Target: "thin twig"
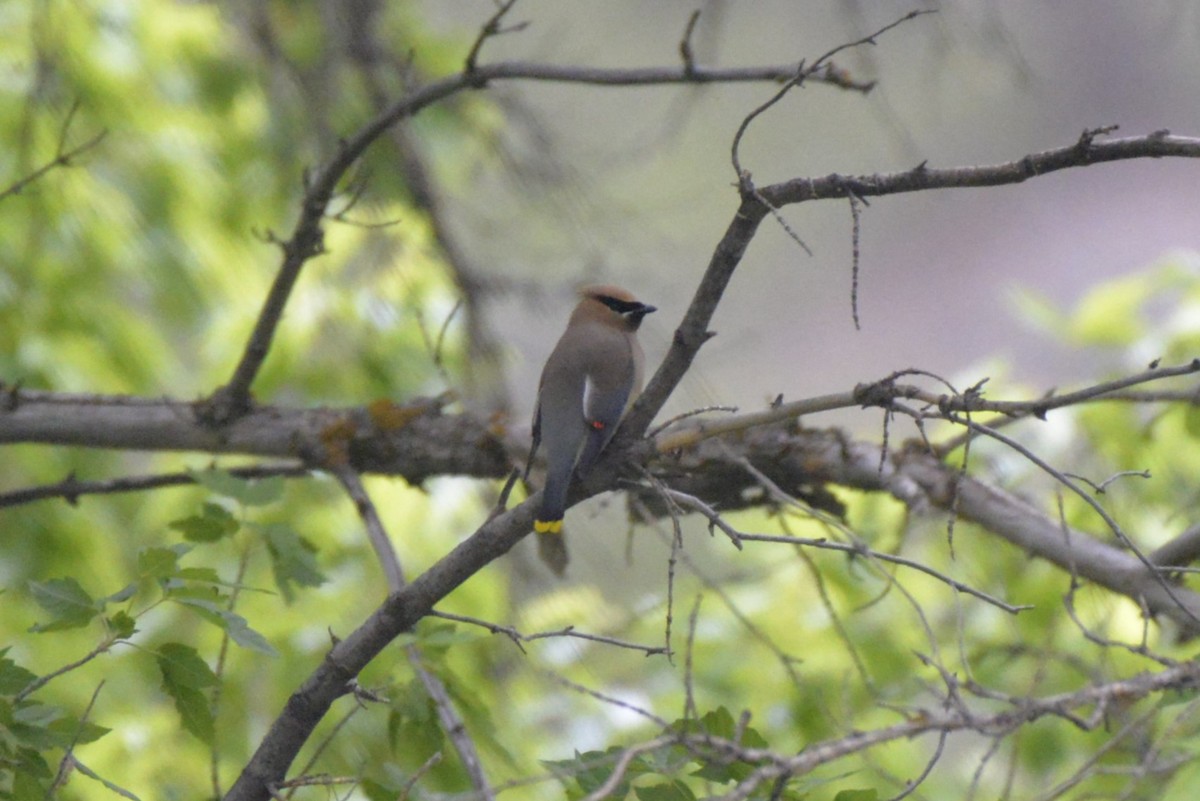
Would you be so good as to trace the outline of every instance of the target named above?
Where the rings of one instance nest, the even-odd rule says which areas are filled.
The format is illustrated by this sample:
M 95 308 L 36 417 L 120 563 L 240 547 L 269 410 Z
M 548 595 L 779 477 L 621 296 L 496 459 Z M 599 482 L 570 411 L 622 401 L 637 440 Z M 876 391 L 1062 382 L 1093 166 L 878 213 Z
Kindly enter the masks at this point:
M 685 701 L 681 717 L 684 721 L 699 720 L 699 713 L 695 702 L 693 665 L 696 633 L 699 612 L 703 596 L 698 592 L 688 619 L 688 630 L 685 651 L 684 680 Z
M 82 481 L 78 480 L 73 473 L 58 483 L 12 490 L 0 494 L 0 508 L 10 507 L 47 499 L 62 498 L 72 505 L 76 504 L 80 496 L 92 494 L 109 494 L 149 490 L 172 486 L 193 485 L 196 481 L 192 472 L 176 472 L 153 475 L 118 477 L 113 479 Z M 290 477 L 300 477 L 308 475 L 311 471 L 309 467 L 293 464 L 267 465 L 227 469 L 230 474 L 240 478 L 253 479 L 277 476 Z
M 1120 526 L 1096 500 L 1060 471 L 1050 465 L 1020 443 L 1001 433 L 982 425 L 952 414 L 947 418 L 1003 443 L 1014 450 L 1069 489 L 1091 507 L 1114 535 L 1144 566 L 1163 591 L 1191 621 L 1200 626 L 1200 617 L 1195 614 L 1177 597 L 1173 588 L 1147 556 L 1131 541 Z
M 97 774 L 72 754 L 70 758 L 73 769 L 86 776 L 98 782 L 111 792 L 131 801 L 140 801 L 139 797 L 130 791 Z
M 831 58 L 839 52 L 866 44 L 874 45 L 876 38 L 896 27 L 918 16 L 933 12 L 929 10 L 911 12 L 881 28 L 869 35 L 854 41 L 841 44 L 826 52 L 806 67 L 803 60 L 796 66 L 794 74 L 769 100 L 758 107 L 745 117 L 735 133 L 731 147 L 731 158 L 738 185 L 744 189 L 751 186 L 749 173 L 743 170 L 740 162 L 739 151 L 741 141 L 751 123 L 759 116 L 776 104 L 795 87 L 800 86 L 813 75 L 823 70 Z
M 13 703 L 18 703 L 24 700 L 54 679 L 80 667 L 112 649 L 116 645 L 126 641 L 121 639 L 110 639 L 106 638 L 86 655 L 77 660 L 39 677 L 15 694 Z
M 77 100 L 69 110 L 60 129 L 57 147 L 53 158 L 27 175 L 13 183 L 0 192 L 0 202 L 11 196 L 19 194 L 27 187 L 55 168 L 73 166 L 72 162 L 77 156 L 99 144 L 107 136 L 107 130 L 102 130 L 74 148 L 67 150 L 65 146 L 70 126 L 80 105 Z
M 398 592 L 405 584 L 403 570 L 398 556 L 384 527 L 376 509 L 356 471 L 347 464 L 331 465 L 327 468 L 340 482 L 355 505 L 356 510 L 363 522 L 370 542 L 385 576 L 389 593 Z
M 297 790 L 302 787 L 316 785 L 330 786 L 334 784 L 359 783 L 359 779 L 333 779 L 327 776 L 310 776 L 309 773 L 317 763 L 321 756 L 332 743 L 337 735 L 364 706 L 360 704 L 355 704 L 329 730 L 316 745 L 304 766 L 298 772 L 297 777 L 277 785 L 277 789 L 287 788 L 288 792 L 285 797 L 289 799 L 293 798 Z
M 672 501 L 689 507 L 701 513 L 710 522 L 710 529 L 715 528 L 719 529 L 727 536 L 738 550 L 743 550 L 740 532 L 724 520 L 716 510 L 695 496 L 671 488 L 655 480 L 655 490 Z
M 231 637 L 227 630 L 223 630 L 216 665 L 214 671 L 217 681 L 213 688 L 210 705 L 211 713 L 214 722 L 219 718 L 225 675 L 225 669 Z M 227 612 L 234 613 L 244 583 L 245 575 L 249 564 L 251 544 L 245 541 L 242 547 L 242 552 L 239 558 L 237 571 L 226 606 Z M 219 768 L 219 752 L 215 736 L 210 747 L 210 778 L 215 799 L 222 798 L 224 794 L 221 786 Z
M 852 218 L 852 235 L 851 239 L 852 251 L 851 298 L 852 318 L 856 332 L 861 329 L 859 314 L 858 296 L 860 267 L 861 219 L 860 200 L 853 194 L 847 195 Z
M 577 631 L 572 625 L 558 630 L 527 634 L 523 634 L 514 627 L 494 623 L 477 618 L 436 610 L 432 610 L 430 616 L 482 627 L 494 634 L 504 634 L 520 647 L 522 643 L 551 638 L 568 637 L 592 641 L 641 652 L 648 656 L 663 654 L 667 652 L 663 646 L 652 646 L 635 643 L 607 636 Z
M 668 428 L 679 422 L 699 415 L 717 411 L 731 413 L 735 413 L 739 410 L 737 406 L 724 405 L 712 405 L 704 407 L 690 410 L 679 414 L 650 429 L 645 436 L 648 438 L 653 438 Z
M 69 777 L 71 769 L 78 764 L 74 757 L 74 750 L 94 707 L 100 692 L 105 685 L 105 681 L 101 680 L 94 690 L 81 716 L 61 759 L 57 773 L 53 782 L 46 792 L 46 799 L 52 799 L 57 793 L 58 789 L 65 785 Z
M 442 751 L 437 751 L 428 758 L 413 774 L 401 789 L 401 791 L 398 797 L 398 801 L 407 801 L 413 788 L 422 777 L 436 766 L 441 763 L 443 756 Z
M 684 33 L 680 42 L 679 50 L 683 63 L 686 72 L 694 72 L 696 66 L 695 57 L 691 42 L 694 31 L 701 14 L 701 9 L 696 9 L 691 14 L 685 27 Z
M 444 732 L 455 748 L 474 789 L 480 799 L 489 801 L 496 796 L 487 779 L 475 745 L 443 682 L 426 667 L 418 644 L 410 643 L 404 647 L 408 659 L 433 704 Z M 399 593 L 406 584 L 401 564 L 377 511 L 358 475 L 349 465 L 334 465 L 329 468 L 343 485 L 352 499 L 368 533 L 369 539 L 380 561 L 388 582 L 389 594 Z
M 517 0 L 498 0 L 496 3 L 497 9 L 481 28 L 465 60 L 464 69 L 465 74 L 475 74 L 478 70 L 477 59 L 486 40 L 505 33 L 522 30 L 527 26 L 528 22 L 519 23 L 507 29 L 502 29 L 500 25 L 504 17 L 515 4 Z
M 617 69 L 582 68 L 512 62 L 481 66 L 475 63 L 479 49 L 488 36 L 521 28 L 514 25 L 504 31 L 488 31 L 486 25 L 462 72 L 428 84 L 410 93 L 381 111 L 375 119 L 341 142 L 337 152 L 326 164 L 311 173 L 306 183 L 299 217 L 288 239 L 271 237 L 279 244 L 283 257 L 242 354 L 228 382 L 197 408 L 198 419 L 212 425 L 226 425 L 254 408 L 250 390 L 268 354 L 286 306 L 303 266 L 312 258 L 325 252 L 322 225 L 328 214 L 328 206 L 345 174 L 375 140 L 399 121 L 453 95 L 499 80 L 525 80 L 576 83 L 603 86 L 633 86 L 776 80 L 793 75 L 794 67 L 771 67 L 687 70 L 684 66 L 669 68 Z M 828 75 L 822 79 L 831 84 L 863 89 Z M 506 12 L 516 0 L 505 0 L 498 12 Z

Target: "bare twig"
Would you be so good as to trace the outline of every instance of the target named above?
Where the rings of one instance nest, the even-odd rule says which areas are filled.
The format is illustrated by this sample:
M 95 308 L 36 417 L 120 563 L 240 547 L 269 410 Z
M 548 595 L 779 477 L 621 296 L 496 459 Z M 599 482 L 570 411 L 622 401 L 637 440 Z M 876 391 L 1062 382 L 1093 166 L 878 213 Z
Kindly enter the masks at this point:
M 688 627 L 685 651 L 684 680 L 685 699 L 681 717 L 684 721 L 694 721 L 699 719 L 699 713 L 695 701 L 693 675 L 693 663 L 697 622 L 703 596 L 698 593 L 694 601 L 688 620 Z
M 851 193 L 848 197 L 852 220 L 851 242 L 852 248 L 851 301 L 853 322 L 856 331 L 861 329 L 859 315 L 858 294 L 860 269 L 861 219 L 860 199 Z
M 1109 485 L 1123 478 L 1134 477 L 1139 477 L 1148 479 L 1152 477 L 1149 469 L 1137 471 L 1137 470 L 1120 471 L 1112 475 L 1098 483 L 1091 480 L 1084 476 L 1064 471 L 1063 475 L 1083 482 L 1092 488 L 1096 494 L 1105 494 Z
M 490 38 L 507 33 L 521 30 L 528 26 L 528 22 L 518 23 L 506 29 L 501 27 L 502 20 L 515 4 L 517 0 L 496 0 L 497 9 L 482 27 L 467 55 L 464 67 L 464 73 L 473 74 L 477 72 L 477 60 L 484 43 Z
M 738 550 L 743 549 L 740 532 L 724 520 L 716 510 L 695 496 L 669 488 L 659 482 L 655 481 L 655 489 L 676 503 L 684 505 L 701 513 L 710 522 L 710 529 L 716 528 L 722 531 L 731 541 Z
M 374 141 L 399 121 L 453 95 L 498 80 L 525 80 L 625 86 L 777 80 L 794 74 L 794 67 L 707 69 L 678 67 L 619 70 L 541 65 L 512 62 L 481 66 L 473 62 L 484 40 L 498 31 L 488 32 L 486 25 L 462 72 L 419 88 L 380 112 L 375 119 L 341 142 L 336 154 L 324 165 L 311 174 L 306 182 L 301 211 L 290 238 L 278 240 L 284 256 L 241 357 L 229 381 L 196 409 L 200 419 L 213 426 L 225 425 L 250 411 L 253 406 L 250 390 L 270 348 L 290 295 L 306 261 L 324 252 L 324 234 L 321 226 L 328 213 L 328 206 L 342 178 Z M 510 8 L 515 0 L 504 0 L 496 19 Z M 842 86 L 845 82 L 830 78 L 826 82 Z
M 15 694 L 14 702 L 18 703 L 24 700 L 53 680 L 82 666 L 110 650 L 116 645 L 126 641 L 119 639 L 112 639 L 106 638 L 87 654 L 77 660 L 39 677 Z
M 100 692 L 106 683 L 102 680 L 95 688 L 83 713 L 80 717 L 76 729 L 72 734 L 71 739 L 65 750 L 54 780 L 46 793 L 46 798 L 51 799 L 56 795 L 58 790 L 68 782 L 70 771 L 78 765 L 73 752 L 95 705 Z M 99 776 L 91 774 L 92 778 L 99 780 Z
M 801 85 L 812 76 L 826 70 L 828 63 L 832 57 L 840 52 L 867 44 L 874 45 L 876 38 L 898 26 L 932 11 L 912 11 L 869 35 L 854 41 L 841 44 L 831 49 L 819 57 L 808 66 L 802 61 L 796 66 L 794 74 L 782 88 L 766 102 L 758 107 L 745 117 L 734 135 L 731 147 L 731 159 L 738 184 L 745 191 L 751 187 L 750 176 L 741 166 L 739 155 L 740 142 L 749 126 L 755 119 L 780 101 L 792 89 Z
M 701 9 L 696 9 L 691 14 L 685 27 L 684 33 L 679 46 L 679 50 L 683 63 L 685 71 L 690 72 L 694 72 L 696 66 L 695 57 L 691 42 L 695 28 L 701 14 Z
M 328 469 L 340 482 L 355 505 L 357 511 L 365 526 L 369 540 L 385 576 L 389 593 L 398 592 L 405 584 L 403 570 L 398 556 L 371 500 L 357 473 L 348 465 L 331 465 Z
M 77 505 L 80 496 L 94 494 L 108 494 L 149 490 L 173 486 L 184 486 L 196 483 L 192 472 L 177 472 L 163 474 L 121 477 L 112 479 L 83 481 L 76 479 L 73 473 L 58 483 L 26 488 L 0 493 L 0 508 L 15 506 L 51 498 L 62 498 L 72 505 Z M 290 477 L 301 477 L 312 473 L 309 467 L 292 464 L 266 465 L 228 469 L 229 473 L 240 478 L 253 479 L 277 476 Z
M 521 633 L 514 627 L 498 624 L 472 617 L 436 610 L 432 610 L 429 616 L 465 623 L 482 627 L 494 634 L 505 634 L 523 651 L 522 643 L 551 638 L 568 637 L 592 641 L 641 652 L 648 656 L 666 654 L 666 649 L 662 646 L 648 646 L 611 637 L 578 631 L 571 625 L 558 630 L 528 634 Z
M 647 438 L 654 438 L 659 434 L 677 423 L 690 418 L 715 411 L 734 413 L 738 412 L 738 407 L 734 406 L 720 405 L 712 405 L 690 410 L 679 414 L 654 427 L 646 434 Z
M 98 145 L 107 136 L 107 130 L 102 130 L 79 145 L 69 149 L 65 148 L 71 124 L 80 105 L 77 100 L 69 110 L 60 129 L 56 151 L 53 158 L 27 175 L 14 182 L 0 192 L 0 202 L 9 197 L 19 194 L 27 187 L 55 168 L 73 166 L 74 159 L 86 151 Z
M 423 656 L 417 644 L 411 643 L 404 647 L 408 659 L 436 710 L 443 730 L 454 746 L 475 791 L 480 799 L 489 801 L 496 796 L 486 777 L 476 748 L 443 682 L 425 666 Z M 387 579 L 389 594 L 396 595 L 407 586 L 399 559 L 375 507 L 356 472 L 347 465 L 332 465 L 330 469 L 346 489 L 364 523 L 371 543 Z
M 312 776 L 308 774 L 340 731 L 346 726 L 355 715 L 364 708 L 361 704 L 356 704 L 347 711 L 330 729 L 316 746 L 304 766 L 300 769 L 297 777 L 276 785 L 276 789 L 287 789 L 286 799 L 292 799 L 299 788 L 313 785 L 330 786 L 337 784 L 357 784 L 359 780 L 350 778 L 337 779 L 326 776 Z
M 1176 605 L 1180 612 L 1188 616 L 1195 625 L 1200 626 L 1200 617 L 1176 596 L 1176 591 L 1155 567 L 1149 559 L 1125 533 L 1121 527 L 1097 501 L 1063 473 L 1047 463 L 1025 446 L 999 432 L 964 418 L 952 414 L 947 417 L 991 438 L 1001 442 L 1018 453 L 1069 489 L 1094 510 L 1113 534 L 1145 567 L 1148 573 L 1159 585 L 1161 589 Z
M 441 763 L 443 756 L 441 751 L 437 751 L 428 758 L 413 774 L 405 784 L 398 797 L 398 801 L 407 801 L 413 788 L 422 777 L 436 766 Z
M 227 630 L 223 630 L 216 665 L 214 671 L 217 681 L 212 691 L 210 707 L 214 723 L 219 719 L 225 676 L 225 670 L 231 637 Z M 245 575 L 249 565 L 251 547 L 249 542 L 244 542 L 238 562 L 238 566 L 229 597 L 225 608 L 231 613 L 235 611 L 244 583 Z M 213 790 L 214 798 L 221 798 L 223 794 L 220 778 L 219 761 L 219 751 L 215 737 L 210 747 L 210 779 Z
M 96 781 L 102 785 L 111 792 L 130 801 L 140 801 L 139 797 L 130 791 L 122 787 L 99 775 L 82 762 L 72 753 L 69 757 L 70 767 L 83 775 Z

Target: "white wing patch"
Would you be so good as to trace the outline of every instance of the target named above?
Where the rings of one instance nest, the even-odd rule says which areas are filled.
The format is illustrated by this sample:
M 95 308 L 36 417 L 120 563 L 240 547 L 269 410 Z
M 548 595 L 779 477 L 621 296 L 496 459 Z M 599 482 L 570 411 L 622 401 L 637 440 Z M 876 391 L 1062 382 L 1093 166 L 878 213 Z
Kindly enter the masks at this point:
M 584 420 L 590 422 L 591 420 L 591 406 L 594 389 L 594 383 L 590 374 L 585 376 L 585 381 L 582 402 L 583 407 L 582 411 Z

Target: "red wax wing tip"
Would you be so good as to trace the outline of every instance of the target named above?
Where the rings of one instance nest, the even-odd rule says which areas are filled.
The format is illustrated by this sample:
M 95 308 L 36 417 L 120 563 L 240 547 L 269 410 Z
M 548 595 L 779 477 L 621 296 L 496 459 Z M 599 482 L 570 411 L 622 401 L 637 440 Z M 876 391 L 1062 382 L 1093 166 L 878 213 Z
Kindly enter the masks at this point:
M 590 425 L 593 429 L 598 430 L 602 430 L 607 426 L 601 421 L 597 420 L 595 421 L 591 421 Z

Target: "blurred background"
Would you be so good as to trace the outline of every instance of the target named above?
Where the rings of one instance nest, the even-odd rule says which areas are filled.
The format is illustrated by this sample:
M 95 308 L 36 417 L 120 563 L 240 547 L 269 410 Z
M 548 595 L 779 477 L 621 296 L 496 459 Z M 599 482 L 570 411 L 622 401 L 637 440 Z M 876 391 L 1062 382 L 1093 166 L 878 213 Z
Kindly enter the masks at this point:
M 809 59 L 875 31 L 915 7 L 938 10 L 834 57 L 857 80 L 879 81 L 868 96 L 812 83 L 756 119 L 742 143 L 742 162 L 759 184 L 831 173 L 867 175 L 908 169 L 924 160 L 936 167 L 994 164 L 1074 143 L 1084 129 L 1119 124 L 1118 137 L 1166 129 L 1189 136 L 1200 130 L 1200 6 L 1169 0 L 1132 4 L 1111 0 L 913 3 L 561 2 L 519 2 L 505 22 L 529 22 L 528 28 L 486 42 L 482 62 L 510 59 L 615 67 L 674 64 L 688 15 L 701 10 L 692 42 L 698 63 L 715 66 L 777 64 Z M 1014 186 L 873 198 L 862 213 L 858 332 L 851 318 L 851 213 L 844 200 L 786 208 L 782 214 L 814 253 L 808 257 L 774 221 L 762 225 L 712 325 L 720 335 L 706 346 L 671 409 L 716 403 L 753 407 L 782 392 L 788 399 L 839 391 L 903 368 L 922 367 L 965 385 L 991 375 L 1038 391 L 1089 381 L 1113 366 L 1103 356 L 1042 328 L 1030 295 L 1066 310 L 1104 279 L 1140 271 L 1200 248 L 1200 172 L 1194 163 L 1139 161 L 1062 172 Z M 455 196 L 449 210 L 473 257 L 491 275 L 537 285 L 538 294 L 499 296 L 488 306 L 488 320 L 508 347 L 510 391 L 520 418 L 530 407 L 541 360 L 561 328 L 573 284 L 600 279 L 623 283 L 662 310 L 648 319 L 643 337 L 650 356 L 662 353 L 737 202 L 729 145 L 741 119 L 776 90 L 766 85 L 671 87 L 628 90 L 522 83 L 493 86 L 523 122 L 507 129 L 503 140 L 517 155 L 509 170 L 483 170 Z M 423 3 L 423 17 L 448 34 L 470 37 L 492 3 Z M 877 425 L 877 415 L 847 414 L 834 419 L 856 428 Z
M 0 381 L 27 389 L 201 399 L 229 379 L 281 260 L 275 240 L 289 236 L 302 198 L 304 173 L 411 87 L 456 73 L 494 5 L 490 0 L 177 2 L 162 0 L 0 2 L 0 187 L 105 131 L 95 146 L 0 202 Z M 620 282 L 657 307 L 641 334 L 652 367 L 663 354 L 737 202 L 729 145 L 742 119 L 777 91 L 774 85 L 608 88 L 519 81 L 455 95 L 381 137 L 340 187 L 325 228 L 327 253 L 307 263 L 254 391 L 263 404 L 348 406 L 456 392 L 467 407 L 506 423 L 519 461 L 540 372 L 582 283 Z M 968 386 L 989 376 L 991 397 L 1026 396 L 1087 383 L 1200 350 L 1200 164 L 1180 160 L 1127 162 L 1061 172 L 1016 186 L 874 198 L 861 214 L 860 331 L 851 318 L 851 209 L 842 201 L 783 208 L 782 215 L 814 253 L 810 257 L 771 219 L 761 225 L 716 315 L 710 340 L 665 414 L 718 403 L 753 410 L 774 399 L 833 393 L 915 366 Z M 106 641 L 114 649 L 38 692 L 35 700 L 79 717 L 105 681 L 93 718 L 116 730 L 86 751 L 87 764 L 150 797 L 190 798 L 235 776 L 286 699 L 330 645 L 375 609 L 386 588 L 352 503 L 327 475 L 277 484 L 275 501 L 256 505 L 198 486 L 13 505 L 0 518 L 0 656 L 42 676 L 71 665 Z M 571 626 L 641 643 L 688 648 L 687 606 L 705 598 L 694 641 L 698 703 L 750 710 L 780 751 L 895 721 L 895 703 L 920 702 L 933 680 L 912 654 L 943 645 L 983 682 L 1016 693 L 1066 691 L 1104 671 L 1127 676 L 1147 666 L 1119 649 L 1098 649 L 1062 614 L 1063 573 L 964 525 L 956 561 L 942 520 L 913 520 L 889 497 L 836 488 L 852 535 L 931 565 L 998 597 L 1039 608 L 1018 618 L 968 602 L 926 577 L 901 574 L 914 605 L 894 593 L 891 575 L 839 554 L 784 546 L 735 549 L 686 518 L 678 568 L 669 582 L 670 522 L 631 527 L 617 493 L 568 512 L 572 564 L 565 581 L 554 580 L 524 544 L 459 587 L 440 608 L 537 632 Z M 1075 143 L 1084 129 L 1119 124 L 1117 135 L 1200 134 L 1200 7 L 1193 0 L 897 3 L 520 0 L 479 59 L 603 67 L 676 65 L 686 21 L 699 8 L 692 49 L 701 65 L 793 64 L 869 34 L 918 6 L 937 9 L 833 60 L 856 80 L 879 82 L 867 96 L 811 82 L 756 119 L 742 142 L 741 160 L 759 185 L 800 177 L 1000 163 Z M 550 760 L 652 731 L 632 707 L 674 718 L 685 706 L 681 663 L 556 636 L 518 647 L 476 626 L 426 620 L 413 636 L 450 687 L 497 781 L 543 775 Z M 1021 427 L 1021 440 L 1049 460 L 1095 477 L 1153 466 L 1156 481 L 1121 481 L 1104 502 L 1150 548 L 1194 522 L 1196 449 L 1178 446 L 1200 430 L 1186 408 L 1147 411 L 1107 405 Z M 343 725 L 317 769 L 363 777 L 368 798 L 396 799 L 444 740 L 408 662 L 389 651 L 361 679 L 394 699 Z M 416 486 L 374 475 L 366 480 L 410 578 L 434 563 L 489 514 L 500 482 L 446 476 Z M 1034 796 L 1108 750 L 1106 730 L 1079 741 L 1044 726 L 1012 746 L 1012 766 L 983 771 L 996 743 L 980 737 L 974 758 L 955 758 L 930 796 L 960 797 L 985 774 L 979 797 Z M 130 452 L 22 444 L 2 447 L 0 489 L 208 468 L 211 454 Z M 153 655 L 180 639 L 225 675 L 213 746 L 182 723 Z M 100 611 L 138 629 L 118 646 L 107 618 L 51 632 L 44 590 L 67 578 Z M 279 656 L 227 644 L 228 623 L 172 602 L 196 575 L 218 575 L 199 589 L 264 636 Z M 1106 593 L 1083 591 L 1080 612 L 1104 632 L 1134 643 L 1144 634 L 1139 609 Z M 900 742 L 860 766 L 892 797 L 926 758 L 929 743 Z M 743 530 L 845 538 L 840 526 L 764 508 L 733 519 Z M 972 447 L 973 470 L 1025 492 L 1029 463 Z M 806 419 L 877 440 L 882 416 L 874 409 Z M 190 540 L 186 521 L 206 510 L 238 524 L 214 542 Z M 462 773 L 450 758 L 424 780 L 432 793 L 465 791 Z M 1084 504 L 1065 504 L 1066 521 L 1107 537 Z M 605 705 L 558 679 L 603 689 L 629 705 Z M 51 739 L 34 745 L 56 762 L 62 749 Z M 1137 774 L 1152 744 L 1121 765 Z M 528 797 L 562 797 L 550 779 Z M 60 797 L 87 797 L 78 783 Z M 897 424 L 893 444 L 914 433 Z

